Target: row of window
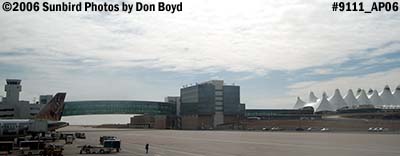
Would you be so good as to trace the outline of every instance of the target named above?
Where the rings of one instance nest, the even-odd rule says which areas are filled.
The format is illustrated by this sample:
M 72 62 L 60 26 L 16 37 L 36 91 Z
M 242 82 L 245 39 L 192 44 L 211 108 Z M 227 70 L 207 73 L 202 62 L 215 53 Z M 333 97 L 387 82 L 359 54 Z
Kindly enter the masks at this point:
M 137 102 L 127 101 L 85 101 L 83 102 L 68 102 L 66 103 L 63 115 L 98 114 L 113 114 L 117 113 L 126 114 L 144 113 L 159 114 L 175 114 L 175 105 L 168 103 L 146 102 L 141 102 L 135 101 Z

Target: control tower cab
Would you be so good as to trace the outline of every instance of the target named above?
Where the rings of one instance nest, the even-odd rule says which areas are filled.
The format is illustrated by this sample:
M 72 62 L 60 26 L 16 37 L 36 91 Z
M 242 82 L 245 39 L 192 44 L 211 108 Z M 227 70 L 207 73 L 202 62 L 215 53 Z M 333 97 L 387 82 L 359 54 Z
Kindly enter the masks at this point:
M 21 82 L 21 80 L 17 79 L 7 79 L 6 82 L 7 84 L 5 86 L 6 95 L 6 99 L 5 99 L 8 104 L 15 104 L 19 102 L 19 95 L 22 89 Z

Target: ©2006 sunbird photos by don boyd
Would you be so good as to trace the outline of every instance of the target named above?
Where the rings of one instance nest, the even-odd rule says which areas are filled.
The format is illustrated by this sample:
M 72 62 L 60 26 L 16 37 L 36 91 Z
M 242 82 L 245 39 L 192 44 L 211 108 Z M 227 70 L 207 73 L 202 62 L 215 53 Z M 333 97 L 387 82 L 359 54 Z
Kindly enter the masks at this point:
M 150 3 L 144 3 L 140 2 L 130 3 L 122 2 L 121 4 L 117 3 L 111 3 L 103 2 L 105 3 L 83 2 L 74 3 L 68 2 L 64 2 L 55 4 L 55 3 L 44 2 L 42 5 L 43 11 L 62 12 L 78 12 L 82 11 L 89 12 L 87 11 L 95 12 L 99 11 L 100 12 L 116 12 L 121 11 L 129 13 L 136 12 L 149 12 L 153 11 L 166 12 L 174 13 L 179 12 L 183 10 L 183 3 L 181 2 L 174 4 L 168 4 L 164 2 Z

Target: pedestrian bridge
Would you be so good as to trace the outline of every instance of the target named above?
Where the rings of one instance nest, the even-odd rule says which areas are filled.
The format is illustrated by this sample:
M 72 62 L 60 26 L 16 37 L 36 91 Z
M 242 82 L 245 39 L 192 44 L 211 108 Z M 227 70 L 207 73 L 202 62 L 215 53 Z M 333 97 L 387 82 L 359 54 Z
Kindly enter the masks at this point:
M 63 111 L 63 116 L 83 115 L 104 114 L 142 114 L 163 115 L 174 115 L 176 111 L 176 107 L 175 104 L 163 102 L 145 101 L 112 101 L 108 100 L 106 101 L 73 101 L 65 102 L 64 113 Z

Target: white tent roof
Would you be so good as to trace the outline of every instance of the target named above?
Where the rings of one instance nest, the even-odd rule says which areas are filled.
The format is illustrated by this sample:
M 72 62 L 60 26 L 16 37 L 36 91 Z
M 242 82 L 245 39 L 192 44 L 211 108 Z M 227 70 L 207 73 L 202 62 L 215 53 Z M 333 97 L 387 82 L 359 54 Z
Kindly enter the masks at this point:
M 297 101 L 295 105 L 294 104 L 294 109 L 299 109 L 303 107 L 306 103 L 299 98 L 301 97 L 297 97 Z
M 361 88 L 358 88 L 356 93 L 355 96 L 357 97 L 361 94 L 362 90 Z
M 372 94 L 373 95 L 370 95 L 368 96 L 371 102 L 371 104 L 376 105 L 374 106 L 379 106 L 383 105 L 383 102 L 377 91 L 378 90 L 374 90 Z
M 387 84 L 384 89 L 380 94 L 380 96 L 382 100 L 384 105 L 395 105 L 399 102 L 396 102 L 394 96 L 393 96 L 389 86 Z
M 347 106 L 347 104 L 344 100 L 339 90 L 340 89 L 336 89 L 334 93 L 328 100 L 332 106 L 336 109 L 339 109 Z
M 325 92 L 324 92 L 321 99 L 318 100 L 315 105 L 316 107 L 315 111 L 314 109 L 315 112 L 328 111 L 336 111 L 336 108 L 335 110 L 334 106 L 331 105 L 327 98 L 327 96 Z
M 397 86 L 393 94 L 394 98 L 395 99 L 397 103 L 395 104 L 400 105 L 400 85 L 398 86 Z
M 374 91 L 375 90 L 373 90 L 370 88 L 367 93 L 368 97 L 372 95 Z
M 317 104 L 316 106 L 317 102 L 313 102 L 315 103 L 306 103 L 303 108 L 306 107 L 313 107 L 315 113 L 316 107 L 317 109 Z
M 343 98 L 339 89 L 336 89 L 334 93 L 331 97 L 327 98 L 325 91 L 322 98 L 318 99 L 312 91 L 311 91 L 309 95 L 309 99 L 308 103 L 305 102 L 298 97 L 295 105 L 294 106 L 295 109 L 306 107 L 313 107 L 315 112 L 322 111 L 334 111 L 341 108 L 348 106 L 348 107 L 352 107 L 360 105 L 371 105 L 380 106 L 385 105 L 384 107 L 394 106 L 395 108 L 400 107 L 400 85 L 397 86 L 393 93 L 391 91 L 388 85 L 386 85 L 381 93 L 376 90 L 369 89 L 368 95 L 365 90 L 360 88 L 357 91 L 358 95 L 355 96 L 352 90 L 353 89 L 349 89 L 346 95 Z
M 353 92 L 352 89 L 349 89 L 348 92 L 344 97 L 344 99 L 348 106 L 354 106 L 359 105 L 359 104 L 356 98 L 355 97 Z
M 365 90 L 361 90 L 360 95 L 357 96 L 358 103 L 361 105 L 370 105 L 371 103 L 366 94 Z
M 308 100 L 309 103 L 313 103 L 317 101 L 318 99 L 312 91 L 311 91 L 309 95 L 309 102 Z

